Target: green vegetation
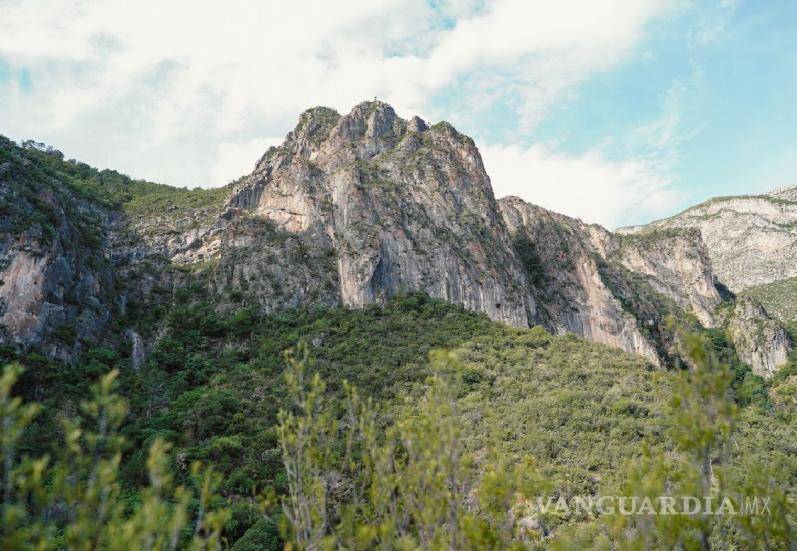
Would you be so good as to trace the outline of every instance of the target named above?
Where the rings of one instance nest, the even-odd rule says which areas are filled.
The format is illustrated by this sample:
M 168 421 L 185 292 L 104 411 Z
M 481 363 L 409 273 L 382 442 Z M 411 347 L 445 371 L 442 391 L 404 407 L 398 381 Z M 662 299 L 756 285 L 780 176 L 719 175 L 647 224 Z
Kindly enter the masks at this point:
M 16 235 L 26 233 L 43 242 L 49 243 L 54 239 L 61 219 L 54 202 L 60 191 L 50 171 L 30 162 L 25 151 L 4 137 L 0 136 L 0 201 L 0 232 L 6 232 Z M 48 159 L 52 157 L 60 162 L 60 158 L 50 154 L 36 151 L 36 155 Z
M 174 216 L 196 211 L 202 209 L 221 205 L 229 192 L 229 187 L 224 187 L 207 189 L 197 188 L 192 190 L 178 188 L 157 184 L 150 184 L 146 185 L 139 185 L 128 201 L 123 204 L 124 211 L 132 217 L 151 215 L 155 213 Z
M 519 494 L 531 496 L 542 491 L 554 496 L 609 495 L 622 490 L 628 482 L 623 465 L 638 460 L 646 448 L 651 456 L 680 454 L 671 400 L 683 394 L 676 374 L 657 371 L 638 358 L 570 336 L 551 336 L 541 329 L 513 329 L 419 293 L 396 297 L 382 307 L 317 309 L 265 316 L 245 307 L 228 316 L 219 315 L 201 281 L 176 290 L 172 309 L 164 313 L 164 334 L 139 371 L 132 370 L 128 350 L 92 349 L 76 367 L 31 354 L 22 357 L 5 350 L 5 358 L 22 360 L 28 368 L 15 386 L 18 395 L 41 402 L 40 411 L 15 441 L 13 457 L 54 455 L 51 444 L 65 441 L 64 420 L 90 418 L 77 404 L 92 400 L 91 381 L 119 369 L 118 390 L 131 405 L 110 458 L 119 457 L 114 481 L 121 501 L 118 523 L 135 518 L 151 483 L 151 450 L 167 440 L 173 446 L 164 452 L 177 486 L 192 488 L 189 465 L 199 460 L 219 474 L 217 509 L 229 511 L 218 535 L 237 549 L 280 548 L 279 525 L 301 543 L 332 539 L 352 548 L 393 547 L 396 540 L 433 547 L 450 544 L 452 533 L 461 548 L 502 548 L 518 542 L 518 526 L 504 523 Z M 740 399 L 732 385 L 739 375 L 726 365 L 735 428 L 722 448 L 734 484 L 753 484 L 743 467 L 750 452 L 759 453 L 786 494 L 792 495 L 797 484 L 797 458 L 788 447 L 795 441 L 794 377 L 786 375 L 752 389 Z M 617 533 L 601 519 L 577 514 L 528 514 L 533 520 L 520 539 L 533 546 L 597 531 L 614 540 Z M 480 503 L 477 515 L 460 489 L 448 485 L 451 477 L 462 481 Z M 283 350 L 300 350 L 287 364 L 294 377 L 285 381 Z M 392 524 L 385 512 L 399 506 L 406 523 Z M 735 527 L 723 541 L 742 541 Z M 323 500 L 315 476 L 327 481 Z M 65 533 L 68 523 L 60 522 L 50 533 Z M 298 486 L 317 497 L 297 497 Z M 450 349 L 451 354 L 432 354 L 435 349 Z M 195 512 L 196 492 L 187 509 Z M 294 469 L 285 471 L 285 460 L 293 461 Z M 295 448 L 298 432 L 305 447 Z M 457 532 L 446 529 L 455 520 Z
M 305 129 L 308 124 L 313 124 L 308 130 L 308 136 L 311 143 L 318 145 L 327 138 L 331 130 L 340 118 L 339 113 L 333 109 L 319 106 L 314 108 L 309 109 L 302 113 L 294 133 Z
M 221 204 L 229 191 L 227 187 L 208 189 L 184 189 L 132 179 L 114 170 L 100 170 L 73 160 L 65 161 L 61 153 L 29 141 L 20 146 L 0 135 L 0 160 L 2 184 L 0 188 L 0 230 L 14 234 L 28 232 L 46 242 L 51 242 L 60 223 L 59 207 L 65 210 L 66 218 L 77 227 L 81 240 L 92 249 L 100 246 L 102 237 L 98 230 L 101 226 L 97 208 L 116 210 L 122 209 L 134 218 L 156 214 L 176 217 Z
M 686 236 L 695 231 L 691 228 L 669 227 L 654 227 L 646 227 L 639 231 L 631 233 L 617 233 L 615 235 L 619 242 L 621 247 L 636 244 L 643 246 L 656 243 L 670 239 Z
M 389 179 L 384 171 L 376 163 L 358 160 L 353 163 L 354 169 L 358 173 L 359 181 L 367 187 L 375 187 L 390 192 L 396 192 L 399 188 L 399 184 Z
M 127 413 L 127 405 L 113 390 L 117 372 L 112 371 L 102 377 L 92 388 L 92 398 L 82 403 L 78 416 L 62 418 L 62 436 L 52 447 L 51 454 L 34 457 L 19 454 L 17 448 L 23 434 L 40 410 L 36 404 L 23 405 L 21 399 L 11 397 L 11 391 L 21 370 L 17 365 L 6 366 L 0 381 L 0 404 L 3 499 L 1 508 L 0 539 L 3 549 L 177 549 L 221 549 L 221 533 L 230 513 L 219 505 L 220 501 L 216 493 L 218 477 L 197 463 L 177 474 L 178 484 L 169 467 L 169 445 L 157 438 L 149 448 L 147 463 L 149 483 L 133 492 L 123 490 L 118 479 L 124 441 L 117 432 Z
M 732 374 L 731 387 L 731 393 L 736 403 L 743 406 L 753 404 L 766 407 L 769 403 L 767 388 L 767 382 L 761 377 L 754 374 L 749 366 L 741 361 L 726 330 L 722 328 L 714 328 L 702 331 L 704 335 L 720 362 L 727 366 Z
M 593 526 L 579 527 L 573 535 L 565 535 L 561 547 L 566 548 L 671 549 L 753 549 L 791 549 L 797 542 L 797 525 L 793 522 L 797 509 L 793 499 L 794 485 L 781 485 L 782 477 L 793 470 L 793 464 L 776 453 L 763 458 L 755 447 L 744 447 L 740 435 L 750 418 L 733 403 L 731 387 L 733 373 L 714 353 L 710 341 L 696 334 L 681 335 L 693 368 L 671 376 L 673 387 L 667 410 L 669 429 L 664 435 L 673 445 L 673 452 L 665 455 L 655 451 L 651 442 L 641 456 L 628 463 L 623 494 L 660 503 L 663 495 L 676 504 L 683 496 L 692 496 L 705 503 L 710 500 L 717 506 L 699 508 L 697 514 L 683 515 L 616 514 L 603 520 L 605 524 L 596 530 Z M 767 498 L 769 514 L 749 514 L 744 507 L 754 496 Z
M 797 277 L 794 277 L 754 287 L 743 292 L 749 295 L 761 303 L 770 315 L 778 319 L 785 324 L 791 329 L 794 335 L 797 328 Z
M 529 280 L 533 285 L 538 286 L 543 283 L 544 275 L 544 267 L 535 246 L 533 242 L 523 235 L 517 234 L 513 239 L 513 246 L 516 254 Z
M 346 385 L 346 411 L 339 423 L 324 403 L 325 386 L 318 374 L 308 381 L 306 360 L 291 359 L 287 373 L 289 396 L 294 402 L 296 412 L 282 410 L 280 417 L 279 435 L 290 491 L 282 503 L 291 529 L 289 535 L 302 550 L 341 547 L 348 549 L 471 549 L 508 549 L 514 543 L 512 523 L 507 521 L 520 496 L 531 497 L 538 476 L 530 464 L 507 462 L 500 453 L 490 454 L 488 465 L 480 465 L 467 445 L 456 385 L 447 380 L 458 363 L 453 355 L 441 353 L 432 357 L 437 374 L 428 379 L 421 395 L 402 404 L 386 429 L 380 429 L 378 414 L 370 402 L 361 402 L 355 389 Z M 483 514 L 476 514 L 467 502 L 474 495 Z
M 609 411 L 627 416 L 660 418 L 660 430 L 643 436 L 642 454 L 621 455 L 627 467 L 615 469 L 619 485 L 599 479 L 605 469 L 594 469 L 600 483 L 596 489 L 565 489 L 559 485 L 569 477 L 544 476 L 525 450 L 517 456 L 516 439 L 503 434 L 505 412 L 470 388 L 466 380 L 467 367 L 456 355 L 441 353 L 432 356 L 434 373 L 420 390 L 404 395 L 382 431 L 378 412 L 347 385 L 342 407 L 325 404 L 326 387 L 318 372 L 310 379 L 307 359 L 290 358 L 287 379 L 292 408 L 280 414 L 279 436 L 289 483 L 283 506 L 291 529 L 289 535 L 301 549 L 337 548 L 356 549 L 497 549 L 550 547 L 562 549 L 647 549 L 784 548 L 797 542 L 797 528 L 792 519 L 797 509 L 778 479 L 795 462 L 777 463 L 783 457 L 772 456 L 773 464 L 756 457 L 757 450 L 732 451 L 737 425 L 744 422 L 731 396 L 732 371 L 713 354 L 711 343 L 701 336 L 683 335 L 694 369 L 657 377 L 670 379 L 672 391 L 663 383 L 655 390 L 667 398 L 659 413 L 648 410 L 645 401 L 617 400 Z M 649 501 L 650 512 L 662 510 L 661 497 L 676 502 L 686 495 L 705 504 L 707 498 L 738 514 L 620 515 L 568 518 L 569 512 L 544 510 L 533 497 L 542 495 L 564 498 L 588 495 L 623 495 Z M 743 506 L 751 496 L 766 497 L 769 513 L 758 515 L 746 513 Z M 513 413 L 529 424 L 522 403 L 513 402 Z M 603 444 L 618 442 L 617 435 L 601 434 Z M 559 425 L 560 437 L 569 442 L 571 433 Z M 593 407 L 587 424 L 601 407 Z M 600 432 L 600 424 L 589 432 Z

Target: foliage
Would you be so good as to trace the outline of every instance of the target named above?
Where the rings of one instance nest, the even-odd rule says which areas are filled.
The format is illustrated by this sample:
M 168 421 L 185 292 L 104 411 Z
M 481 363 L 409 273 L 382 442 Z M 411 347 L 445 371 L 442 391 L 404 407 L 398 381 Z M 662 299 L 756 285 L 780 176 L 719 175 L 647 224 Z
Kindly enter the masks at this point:
M 383 431 L 373 404 L 361 401 L 356 391 L 347 385 L 346 412 L 339 423 L 330 416 L 330 409 L 323 406 L 324 385 L 317 373 L 308 384 L 305 380 L 306 360 L 291 359 L 286 377 L 299 414 L 282 412 L 279 430 L 286 470 L 291 481 L 284 508 L 291 527 L 290 535 L 300 549 L 316 549 L 340 546 L 349 549 L 470 549 L 506 549 L 512 546 L 517 527 L 508 519 L 536 489 L 537 473 L 528 465 L 509 465 L 500 454 L 491 456 L 481 465 L 467 446 L 453 378 L 463 369 L 454 355 L 441 353 L 432 358 L 436 374 L 429 378 L 420 397 L 405 396 L 396 417 Z M 469 507 L 467 502 L 472 494 L 478 502 Z
M 173 217 L 209 207 L 220 205 L 229 190 L 225 187 L 209 189 L 185 189 L 133 179 L 114 170 L 99 170 L 84 163 L 72 160 L 65 161 L 61 153 L 41 144 L 26 142 L 20 146 L 0 135 L 0 163 L 3 167 L 3 180 L 0 186 L 0 232 L 9 232 L 15 235 L 27 232 L 47 244 L 54 239 L 61 221 L 60 209 L 65 209 L 65 218 L 76 227 L 80 243 L 91 249 L 99 248 L 103 237 L 98 229 L 102 226 L 96 209 L 125 210 L 132 218 L 157 214 Z
M 543 281 L 544 271 L 542 262 L 536 250 L 534 243 L 525 236 L 518 233 L 513 240 L 513 246 L 516 254 L 530 282 L 534 285 L 540 285 Z
M 291 394 L 298 407 L 296 414 L 283 413 L 281 435 L 289 470 L 308 474 L 303 484 L 291 484 L 287 505 L 303 502 L 317 508 L 305 526 L 296 514 L 287 514 L 293 530 L 289 535 L 302 550 L 340 546 L 348 548 L 502 549 L 540 545 L 566 549 L 615 547 L 621 549 L 749 547 L 765 541 L 770 549 L 797 543 L 790 491 L 777 487 L 777 475 L 786 465 L 768 466 L 740 446 L 736 431 L 745 414 L 733 401 L 733 371 L 716 357 L 712 343 L 704 336 L 684 333 L 680 338 L 693 368 L 672 374 L 659 373 L 654 380 L 672 379 L 663 429 L 636 445 L 643 455 L 629 459 L 627 477 L 617 488 L 605 487 L 599 493 L 647 498 L 694 496 L 702 500 L 710 496 L 717 507 L 726 497 L 740 515 L 612 515 L 591 521 L 560 524 L 527 507 L 532 496 L 561 489 L 561 478 L 547 479 L 527 454 L 512 455 L 503 434 L 496 443 L 477 438 L 481 434 L 499 434 L 504 412 L 481 406 L 478 413 L 489 423 L 475 423 L 464 378 L 466 367 L 455 355 L 433 355 L 434 374 L 419 391 L 404 395 L 396 409 L 387 411 L 359 398 L 356 391 L 348 385 L 343 408 L 324 403 L 324 385 L 317 373 L 308 383 L 306 361 L 290 361 L 288 372 Z M 644 417 L 651 413 L 644 405 L 622 398 L 609 409 L 615 413 Z M 743 502 L 751 496 L 768 497 L 770 514 L 744 514 Z M 295 443 L 315 441 L 309 454 Z M 559 439 L 568 439 L 567 430 L 558 430 Z M 477 431 L 468 431 L 468 422 L 477 425 Z M 300 434 L 314 434 L 313 439 L 300 438 Z M 669 451 L 662 454 L 661 439 Z M 570 490 L 558 495 L 579 495 Z M 514 401 L 516 411 L 524 409 Z
M 5 368 L 0 384 L 0 415 L 2 419 L 3 482 L 2 525 L 0 532 L 3 549 L 174 549 L 178 548 L 216 549 L 221 547 L 221 529 L 228 516 L 227 511 L 217 507 L 218 476 L 195 463 L 185 477 L 188 485 L 175 485 L 169 469 L 169 445 L 160 439 L 155 440 L 150 448 L 147 462 L 149 484 L 133 495 L 122 492 L 118 477 L 124 442 L 118 431 L 127 413 L 127 403 L 113 391 L 117 374 L 114 370 L 103 377 L 92 387 L 92 398 L 82 404 L 82 417 L 62 419 L 62 440 L 54 447 L 53 454 L 35 458 L 20 456 L 15 449 L 21 435 L 39 409 L 36 405 L 23 406 L 20 397 L 12 398 L 11 391 L 22 368 L 12 365 Z
M 617 514 L 604 518 L 602 536 L 582 533 L 576 537 L 564 536 L 557 543 L 560 548 L 606 548 L 610 540 L 614 549 L 637 549 L 788 548 L 797 544 L 797 526 L 794 521 L 797 510 L 789 492 L 778 486 L 778 470 L 756 456 L 756 450 L 743 450 L 734 457 L 733 445 L 740 446 L 734 436 L 743 413 L 734 402 L 732 395 L 733 372 L 715 353 L 713 345 L 703 334 L 681 334 L 692 367 L 672 375 L 674 387 L 667 413 L 672 422 L 666 436 L 674 443 L 674 453 L 665 455 L 655 453 L 652 447 L 646 446 L 641 456 L 629 462 L 623 494 L 660 505 L 662 499 L 669 499 L 671 505 L 680 504 L 686 495 L 699 505 L 694 514 Z M 745 508 L 753 500 L 766 500 L 768 505 L 754 511 Z M 652 510 L 662 512 L 661 506 L 654 505 Z
M 792 329 L 792 334 L 797 326 L 797 277 L 795 277 L 756 286 L 744 291 L 762 304 L 768 313 L 781 321 Z
M 419 543 L 421 535 L 415 528 L 382 527 L 381 514 L 373 513 L 371 469 L 379 468 L 384 485 L 412 479 L 412 470 L 432 459 L 431 450 L 419 449 L 411 465 L 402 439 L 429 434 L 437 449 L 457 450 L 462 460 L 457 476 L 467 481 L 471 500 L 458 510 L 465 538 L 484 537 L 476 547 L 502 547 L 518 541 L 544 546 L 582 529 L 612 535 L 597 519 L 575 514 L 537 515 L 517 509 L 524 533 L 504 513 L 514 501 L 511 488 L 533 483 L 555 496 L 617 494 L 627 481 L 621 465 L 638 457 L 646 444 L 651 457 L 671 457 L 678 447 L 670 438 L 674 418 L 668 413 L 678 372 L 661 373 L 640 359 L 571 335 L 553 336 L 538 328 L 517 330 L 419 293 L 397 296 L 383 305 L 358 309 L 328 308 L 264 315 L 249 307 L 225 314 L 215 308 L 202 282 L 175 290 L 174 303 L 164 315 L 161 338 L 138 371 L 132 369 L 127 351 L 107 348 L 92 348 L 77 365 L 67 366 L 35 354 L 14 356 L 29 367 L 16 386 L 17 393 L 42 402 L 41 410 L 16 442 L 17 455 L 42 456 L 62 437 L 61 416 L 77 417 L 79 401 L 92 397 L 87 382 L 119 368 L 119 388 L 132 407 L 119 431 L 125 438 L 116 483 L 131 512 L 150 483 L 148 454 L 156 440 L 169 440 L 176 465 L 175 484 L 191 488 L 190 463 L 201 460 L 221 476 L 219 490 L 233 514 L 221 533 L 228 542 L 244 549 L 259 545 L 281 548 L 282 501 L 292 484 L 285 469 L 279 431 L 279 409 L 299 420 L 305 416 L 283 375 L 285 350 L 307 348 L 302 387 L 308 390 L 317 374 L 325 387 L 318 399 L 322 422 L 307 435 L 322 445 L 311 473 L 321 473 L 325 484 L 326 537 L 355 548 L 403 534 Z M 742 399 L 733 369 L 730 392 L 739 406 L 726 474 L 734 485 L 751 484 L 744 471 L 746 450 L 759 450 L 767 469 L 780 477 L 782 493 L 792 496 L 797 483 L 797 458 L 789 447 L 797 438 L 793 378 L 786 372 L 755 391 L 761 399 Z M 445 440 L 441 424 L 423 425 L 424 416 L 456 420 L 457 439 Z M 458 359 L 457 368 L 445 368 L 446 357 L 428 358 L 433 349 L 451 349 Z M 438 521 L 445 501 L 438 492 L 429 512 Z M 393 470 L 383 470 L 391 449 L 402 459 Z M 437 376 L 448 389 L 436 386 L 434 401 L 425 400 Z M 434 487 L 434 480 L 417 479 L 412 483 Z M 446 538 L 429 528 L 422 537 Z M 394 491 L 387 503 L 404 495 Z M 361 505 L 351 508 L 356 494 Z M 299 351 L 291 361 L 305 358 Z
M 232 551 L 279 551 L 283 549 L 283 541 L 280 536 L 277 524 L 272 518 L 266 517 L 261 519 L 255 524 L 239 539 L 231 546 Z
M 293 527 L 293 537 L 301 549 L 317 549 L 322 545 L 328 527 L 327 498 L 329 483 L 323 470 L 329 465 L 334 427 L 328 413 L 321 408 L 325 387 L 317 372 L 309 383 L 305 382 L 307 357 L 305 349 L 303 359 L 297 359 L 288 353 L 287 358 L 289 370 L 285 373 L 289 396 L 294 397 L 299 414 L 295 415 L 289 411 L 281 410 L 277 432 L 281 447 L 288 488 L 288 494 L 283 503 L 283 509 L 286 517 Z
M 749 366 L 741 361 L 730 338 L 724 328 L 713 328 L 702 331 L 706 338 L 706 344 L 715 356 L 717 361 L 725 365 L 733 375 L 731 383 L 731 392 L 737 404 L 742 405 L 748 405 L 753 404 L 764 405 L 768 403 L 768 396 L 765 379 L 754 374 Z

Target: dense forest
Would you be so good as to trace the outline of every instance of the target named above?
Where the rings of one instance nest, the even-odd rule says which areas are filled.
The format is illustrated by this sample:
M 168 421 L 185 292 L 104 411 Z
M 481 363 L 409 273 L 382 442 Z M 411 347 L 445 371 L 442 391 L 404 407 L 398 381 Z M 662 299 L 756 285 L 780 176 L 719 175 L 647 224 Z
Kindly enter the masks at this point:
M 398 297 L 384 307 L 319 309 L 264 317 L 245 309 L 225 318 L 216 314 L 197 285 L 180 294 L 167 317 L 168 332 L 138 371 L 124 352 L 92 348 L 77 367 L 67 368 L 34 354 L 6 359 L 26 366 L 5 368 L 2 392 L 4 479 L 3 537 L 7 548 L 21 548 L 33 540 L 48 548 L 231 546 L 235 549 L 281 548 L 285 540 L 304 548 L 475 548 L 612 546 L 625 548 L 677 546 L 696 548 L 767 541 L 772 549 L 794 542 L 793 505 L 787 498 L 795 484 L 793 366 L 766 383 L 729 364 L 717 335 L 688 337 L 693 368 L 661 372 L 622 352 L 570 336 L 552 336 L 540 329 L 513 329 L 419 293 Z M 738 500 L 755 495 L 771 496 L 769 515 L 715 517 L 590 515 L 533 510 L 536 496 L 631 495 L 710 495 Z

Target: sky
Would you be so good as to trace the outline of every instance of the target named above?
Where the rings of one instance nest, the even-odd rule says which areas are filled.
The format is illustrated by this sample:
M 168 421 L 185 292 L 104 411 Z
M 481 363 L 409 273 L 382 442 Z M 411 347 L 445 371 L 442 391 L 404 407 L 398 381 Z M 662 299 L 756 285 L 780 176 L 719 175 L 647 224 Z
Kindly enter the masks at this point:
M 302 110 L 322 104 L 346 113 L 358 102 L 378 97 L 407 119 L 415 113 L 431 123 L 445 119 L 477 142 L 497 197 L 515 194 L 532 203 L 611 228 L 668 216 L 712 196 L 757 193 L 797 183 L 797 3 L 793 0 L 506 0 L 170 1 L 0 0 L 0 133 L 16 140 L 33 139 L 53 145 L 69 157 L 141 178 L 182 187 L 217 187 L 251 171 L 261 154 L 294 127 Z

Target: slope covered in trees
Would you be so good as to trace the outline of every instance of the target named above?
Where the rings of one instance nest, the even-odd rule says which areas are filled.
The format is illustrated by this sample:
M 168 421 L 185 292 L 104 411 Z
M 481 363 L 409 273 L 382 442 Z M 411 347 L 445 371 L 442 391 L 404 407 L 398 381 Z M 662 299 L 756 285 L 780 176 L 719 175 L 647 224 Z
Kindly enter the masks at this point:
M 763 480 L 793 495 L 796 479 L 794 381 L 788 369 L 770 382 L 752 378 L 723 365 L 718 401 L 703 408 L 700 401 L 717 398 L 696 396 L 680 419 L 678 400 L 688 400 L 677 373 L 659 371 L 627 354 L 571 336 L 551 336 L 540 329 L 513 329 L 421 294 L 403 295 L 384 306 L 353 310 L 337 308 L 262 317 L 247 309 L 221 318 L 202 295 L 201 286 L 185 289 L 167 318 L 167 332 L 142 366 L 135 371 L 129 358 L 113 350 L 93 350 L 77 368 L 65 369 L 38 356 L 13 358 L 29 366 L 13 388 L 26 399 L 42 402 L 41 410 L 13 447 L 13 457 L 55 455 L 66 435 L 63 419 L 91 419 L 94 409 L 79 406 L 91 396 L 89 381 L 116 368 L 120 371 L 117 389 L 129 402 L 129 412 L 117 425 L 126 444 L 104 449 L 103 455 L 118 453 L 119 496 L 125 496 L 118 522 L 141 515 L 152 481 L 152 447 L 180 484 L 190 488 L 194 460 L 212 467 L 219 476 L 215 506 L 225 510 L 219 536 L 240 549 L 267 541 L 279 546 L 277 525 L 285 524 L 287 538 L 299 535 L 283 514 L 282 503 L 296 486 L 282 460 L 320 461 L 313 469 L 324 482 L 324 500 L 313 502 L 326 516 L 323 538 L 340 538 L 361 528 L 365 549 L 375 541 L 374 513 L 361 509 L 347 521 L 352 492 L 345 490 L 346 479 L 368 484 L 367 460 L 362 456 L 364 438 L 375 438 L 382 453 L 394 452 L 404 459 L 414 433 L 422 463 L 405 464 L 393 475 L 422 484 L 438 484 L 434 511 L 454 500 L 462 521 L 499 547 L 507 542 L 548 545 L 567 537 L 618 537 L 601 519 L 577 514 L 524 514 L 526 529 L 502 524 L 517 504 L 514 490 L 494 503 L 505 484 L 535 484 L 533 496 L 617 495 L 629 484 L 628 463 L 644 459 L 689 457 L 677 435 L 691 423 L 699 431 L 704 416 L 726 403 L 734 431 L 713 426 L 723 420 L 708 420 L 708 430 L 722 433 L 708 451 L 710 464 L 726 469 L 734 488 L 754 483 L 751 473 L 765 473 Z M 467 492 L 452 497 L 450 482 L 417 478 L 436 452 L 447 449 L 456 451 L 460 481 L 473 491 L 481 487 L 496 516 L 487 518 L 487 504 L 476 506 Z M 316 434 L 310 446 L 298 452 L 288 443 L 306 409 L 301 408 L 314 373 L 326 383 L 303 427 Z M 283 350 L 306 348 L 304 384 L 294 380 L 286 385 Z M 429 519 L 428 545 L 448 541 L 449 521 L 444 515 Z M 53 523 L 53 538 L 68 537 L 71 516 L 65 515 Z M 714 534 L 710 537 L 741 538 L 739 530 Z M 406 527 L 394 536 L 421 537 Z M 643 467 L 653 473 L 665 468 L 655 462 Z M 190 514 L 185 522 L 188 535 L 197 517 Z M 195 513 L 199 497 L 194 495 L 187 508 Z M 449 354 L 428 356 L 435 349 L 449 349 Z M 760 464 L 752 471 L 747 464 L 754 459 Z M 489 473 L 497 473 L 488 492 Z M 384 534 L 387 548 L 396 543 Z M 370 422 L 374 435 L 363 432 Z M 718 350 L 721 339 L 708 347 Z

